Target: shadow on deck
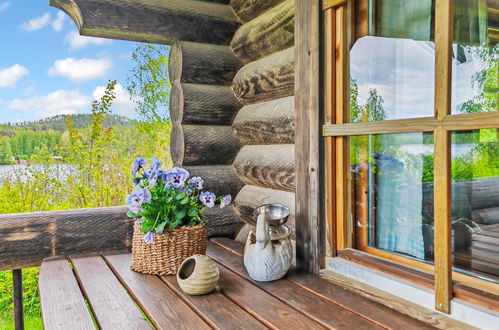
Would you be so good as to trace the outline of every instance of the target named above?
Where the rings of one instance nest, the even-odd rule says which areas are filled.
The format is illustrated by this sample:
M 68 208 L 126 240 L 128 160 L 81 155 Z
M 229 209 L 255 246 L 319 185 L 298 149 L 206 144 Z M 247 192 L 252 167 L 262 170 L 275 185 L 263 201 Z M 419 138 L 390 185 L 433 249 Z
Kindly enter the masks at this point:
M 259 329 L 263 328 L 282 329 L 399 329 L 403 328 L 420 329 L 430 326 L 308 273 L 291 271 L 283 280 L 267 283 L 254 282 L 247 276 L 242 259 L 243 245 L 230 239 L 216 238 L 209 242 L 207 254 L 220 264 L 220 280 L 214 292 L 201 296 L 190 296 L 183 293 L 177 285 L 175 276 L 159 276 L 136 273 L 129 269 L 131 255 L 127 253 L 98 255 L 65 259 L 49 259 L 43 262 L 39 280 L 43 318 L 45 329 L 95 329 L 96 324 L 102 329 L 137 329 L 155 327 L 159 329 Z

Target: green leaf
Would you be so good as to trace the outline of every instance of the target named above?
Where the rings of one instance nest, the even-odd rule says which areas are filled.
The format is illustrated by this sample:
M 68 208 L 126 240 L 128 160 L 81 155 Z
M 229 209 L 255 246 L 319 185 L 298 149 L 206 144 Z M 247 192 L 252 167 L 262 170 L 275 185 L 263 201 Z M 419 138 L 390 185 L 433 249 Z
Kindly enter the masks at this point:
M 128 211 L 127 214 L 128 217 L 133 218 L 139 217 L 139 214 L 132 212 L 133 211 Z
M 189 217 L 196 217 L 198 215 L 198 211 L 195 209 L 189 209 L 188 213 L 187 213 Z
M 146 233 L 152 230 L 154 224 L 149 222 L 146 222 L 142 223 L 142 224 L 141 228 L 144 233 Z
M 176 200 L 180 200 L 184 198 L 184 194 L 177 194 L 175 197 Z
M 185 209 L 179 209 L 174 212 L 175 213 L 175 217 L 177 220 L 181 220 L 186 216 L 187 212 L 187 210 Z
M 166 222 L 163 222 L 159 224 L 156 227 L 156 233 L 158 234 L 162 234 L 164 230 L 164 228 L 166 224 Z
M 180 201 L 180 204 L 183 205 L 187 204 L 189 201 L 189 197 L 186 197 Z

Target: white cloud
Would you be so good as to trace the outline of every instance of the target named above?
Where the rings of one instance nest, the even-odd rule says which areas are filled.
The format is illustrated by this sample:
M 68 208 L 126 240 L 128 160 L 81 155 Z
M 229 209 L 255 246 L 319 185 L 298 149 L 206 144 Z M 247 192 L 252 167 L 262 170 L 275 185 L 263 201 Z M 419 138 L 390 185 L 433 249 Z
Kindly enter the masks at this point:
M 128 117 L 135 117 L 135 102 L 131 98 L 130 93 L 120 84 L 116 84 L 114 90 L 116 97 L 113 103 L 112 109 L 114 109 L 114 113 L 120 115 Z M 102 86 L 98 86 L 94 91 L 92 95 L 95 100 L 99 100 L 104 94 L 106 87 Z
M 10 87 L 15 86 L 18 81 L 25 75 L 28 74 L 28 70 L 23 66 L 19 64 L 16 64 L 8 68 L 2 69 L 0 69 L 0 87 Z
M 30 32 L 38 30 L 43 28 L 49 24 L 51 19 L 50 13 L 47 12 L 41 16 L 34 18 L 29 21 L 22 24 L 21 27 L 24 30 Z
M 15 99 L 10 102 L 9 109 L 14 110 L 34 113 L 36 119 L 42 118 L 59 114 L 74 114 L 79 110 L 90 106 L 91 99 L 89 97 L 82 94 L 77 90 L 58 90 L 44 96 L 21 99 Z
M 75 82 L 81 82 L 98 78 L 104 78 L 109 70 L 112 66 L 112 62 L 109 58 L 93 59 L 84 58 L 79 60 L 70 57 L 65 59 L 55 61 L 52 67 L 48 71 L 49 75 L 65 77 Z
M 71 50 L 78 49 L 90 44 L 98 45 L 102 45 L 111 43 L 111 40 L 108 39 L 92 37 L 82 36 L 76 31 L 71 31 L 66 34 L 65 40 L 69 43 L 70 47 Z
M 63 27 L 63 24 L 66 18 L 66 14 L 64 12 L 60 11 L 59 11 L 56 18 L 52 23 L 52 28 L 56 31 L 61 31 Z
M 11 3 L 11 1 L 6 1 L 0 4 L 0 12 L 5 10 L 10 7 Z

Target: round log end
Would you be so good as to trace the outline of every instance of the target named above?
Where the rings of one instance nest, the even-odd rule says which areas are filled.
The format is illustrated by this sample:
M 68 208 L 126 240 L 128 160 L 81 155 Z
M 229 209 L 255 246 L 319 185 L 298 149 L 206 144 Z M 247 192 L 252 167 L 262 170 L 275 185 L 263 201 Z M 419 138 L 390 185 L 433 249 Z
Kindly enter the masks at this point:
M 170 146 L 171 155 L 174 166 L 182 166 L 183 161 L 184 157 L 184 135 L 182 125 L 177 123 L 173 125 L 171 133 Z
M 180 81 L 182 73 L 182 67 L 183 63 L 182 52 L 181 44 L 179 40 L 175 40 L 171 46 L 169 54 L 168 67 L 170 81 Z
M 171 119 L 175 123 L 179 123 L 182 121 L 184 104 L 184 100 L 183 89 L 179 80 L 172 81 L 172 84 L 170 94 L 169 106 Z

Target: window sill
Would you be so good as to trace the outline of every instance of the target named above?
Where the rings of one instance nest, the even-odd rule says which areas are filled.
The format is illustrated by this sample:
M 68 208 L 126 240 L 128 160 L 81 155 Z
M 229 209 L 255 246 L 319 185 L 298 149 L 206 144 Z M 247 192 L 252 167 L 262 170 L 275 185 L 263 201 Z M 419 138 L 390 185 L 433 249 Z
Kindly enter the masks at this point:
M 395 262 L 383 259 L 358 250 L 350 249 L 338 250 L 338 257 L 340 258 L 395 277 L 413 284 L 433 291 L 434 282 L 434 278 L 433 274 L 411 267 L 399 264 Z M 476 288 L 470 286 L 462 283 L 455 283 L 453 287 L 454 298 L 459 299 L 480 307 L 499 313 L 499 295 Z

